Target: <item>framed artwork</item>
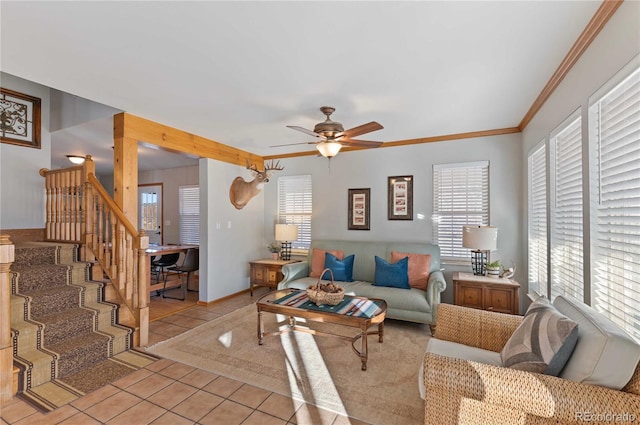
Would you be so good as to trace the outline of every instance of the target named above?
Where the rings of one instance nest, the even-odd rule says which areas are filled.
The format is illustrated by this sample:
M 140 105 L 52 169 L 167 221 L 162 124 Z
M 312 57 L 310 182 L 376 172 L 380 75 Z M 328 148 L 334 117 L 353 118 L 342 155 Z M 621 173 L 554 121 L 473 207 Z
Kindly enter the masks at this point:
M 370 188 L 364 189 L 349 189 L 348 194 L 349 198 L 348 203 L 348 230 L 370 230 Z
M 413 203 L 413 176 L 393 176 L 388 178 L 388 220 L 413 220 L 413 215 L 412 211 Z
M 41 99 L 3 88 L 0 88 L 0 142 L 39 149 L 41 148 Z

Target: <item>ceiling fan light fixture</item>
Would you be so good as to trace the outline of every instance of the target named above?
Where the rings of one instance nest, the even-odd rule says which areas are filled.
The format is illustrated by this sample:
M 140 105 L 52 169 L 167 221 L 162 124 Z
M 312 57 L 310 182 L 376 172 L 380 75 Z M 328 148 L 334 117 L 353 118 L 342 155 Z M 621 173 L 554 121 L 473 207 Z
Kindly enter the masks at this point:
M 326 142 L 317 143 L 316 147 L 322 156 L 326 158 L 331 158 L 338 154 L 342 146 L 339 142 L 328 141 Z
M 85 158 L 84 156 L 74 155 L 66 155 L 70 162 L 77 165 L 83 164 L 85 162 Z

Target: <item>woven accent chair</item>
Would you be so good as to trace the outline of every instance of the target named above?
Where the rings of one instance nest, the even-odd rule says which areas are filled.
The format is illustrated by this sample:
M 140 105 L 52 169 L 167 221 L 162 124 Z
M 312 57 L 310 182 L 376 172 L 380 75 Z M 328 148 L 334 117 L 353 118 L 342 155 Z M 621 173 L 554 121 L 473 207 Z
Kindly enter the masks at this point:
M 424 424 L 468 424 L 489 425 L 496 424 L 521 425 L 540 424 L 629 423 L 620 420 L 616 423 L 612 416 L 595 416 L 623 414 L 635 415 L 635 421 L 640 421 L 640 364 L 630 380 L 621 391 L 603 387 L 579 383 L 556 377 L 427 353 L 424 358 L 424 372 L 422 377 L 426 390 Z M 511 335 L 521 322 L 524 317 L 443 304 L 439 304 L 435 338 L 493 351 L 500 352 Z

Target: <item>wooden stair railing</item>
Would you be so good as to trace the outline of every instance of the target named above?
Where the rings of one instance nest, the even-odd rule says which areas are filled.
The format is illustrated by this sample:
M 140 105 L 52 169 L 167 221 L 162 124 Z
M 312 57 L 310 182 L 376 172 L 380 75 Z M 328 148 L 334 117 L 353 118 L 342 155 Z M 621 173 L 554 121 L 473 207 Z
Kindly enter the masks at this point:
M 134 346 L 147 345 L 148 338 L 149 313 L 148 309 L 149 279 L 149 269 L 146 251 L 149 245 L 148 238 L 143 231 L 139 233 L 105 190 L 95 176 L 95 164 L 88 154 L 83 165 L 57 170 L 40 169 L 40 174 L 45 177 L 46 197 L 46 240 L 81 244 L 81 260 L 97 263 L 104 274 L 108 277 L 133 319 L 134 323 L 122 323 L 134 327 Z

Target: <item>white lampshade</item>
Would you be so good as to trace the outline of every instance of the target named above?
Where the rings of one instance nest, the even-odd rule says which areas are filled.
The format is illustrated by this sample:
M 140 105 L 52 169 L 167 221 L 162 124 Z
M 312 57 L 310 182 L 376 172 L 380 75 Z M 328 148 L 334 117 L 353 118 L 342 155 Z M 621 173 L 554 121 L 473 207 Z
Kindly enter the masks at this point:
M 276 224 L 275 227 L 275 239 L 278 241 L 294 241 L 298 239 L 298 225 Z
M 497 249 L 497 228 L 492 226 L 463 226 L 463 234 L 462 247 L 485 251 L 492 251 Z
M 339 142 L 323 142 L 316 145 L 317 150 L 321 153 L 321 155 L 327 158 L 330 158 L 336 155 L 340 150 L 342 146 Z

